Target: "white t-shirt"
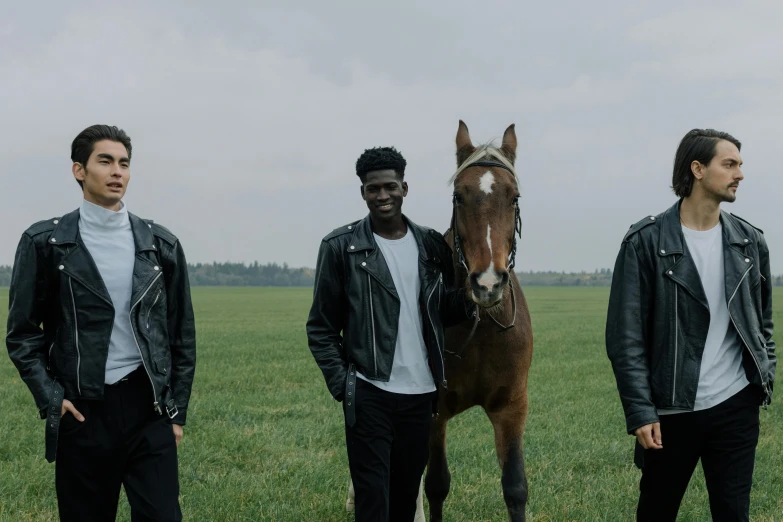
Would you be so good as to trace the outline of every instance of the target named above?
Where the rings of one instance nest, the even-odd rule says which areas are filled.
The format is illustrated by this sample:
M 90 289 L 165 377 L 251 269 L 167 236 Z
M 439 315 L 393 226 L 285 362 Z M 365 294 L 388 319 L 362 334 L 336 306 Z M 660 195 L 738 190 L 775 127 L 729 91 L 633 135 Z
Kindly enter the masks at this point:
M 427 349 L 423 337 L 421 313 L 418 300 L 420 291 L 419 262 L 419 252 L 415 238 L 410 230 L 400 240 L 389 240 L 374 234 L 375 240 L 389 268 L 400 302 L 400 312 L 394 356 L 389 382 L 374 381 L 357 372 L 358 377 L 386 391 L 402 394 L 421 394 L 435 391 L 436 387 L 428 363 Z
M 700 276 L 710 309 L 710 323 L 701 362 L 701 366 L 694 411 L 708 409 L 728 399 L 749 385 L 742 363 L 742 342 L 729 317 L 725 287 L 725 277 L 722 226 L 719 222 L 717 226 L 707 231 L 695 231 L 683 226 L 682 230 L 690 253 Z M 679 413 L 683 410 L 659 410 L 658 414 Z

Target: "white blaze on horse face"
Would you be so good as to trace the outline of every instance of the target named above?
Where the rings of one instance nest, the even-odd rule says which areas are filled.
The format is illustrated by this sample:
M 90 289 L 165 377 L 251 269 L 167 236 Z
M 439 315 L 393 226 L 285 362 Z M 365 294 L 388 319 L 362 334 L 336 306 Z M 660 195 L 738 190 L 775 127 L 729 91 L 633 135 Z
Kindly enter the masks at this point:
M 495 182 L 494 176 L 491 172 L 487 172 L 479 179 L 480 190 L 489 195 L 492 193 L 492 186 Z
M 494 268 L 494 263 L 492 251 L 491 232 L 491 225 L 488 225 L 487 230 L 487 236 L 486 238 L 489 250 L 490 258 L 489 266 L 486 271 L 481 274 L 478 279 L 478 284 L 491 290 L 493 286 L 499 282 L 499 279 Z
M 492 259 L 492 253 L 491 232 L 491 225 L 488 224 L 487 234 L 486 238 L 490 254 L 490 258 Z

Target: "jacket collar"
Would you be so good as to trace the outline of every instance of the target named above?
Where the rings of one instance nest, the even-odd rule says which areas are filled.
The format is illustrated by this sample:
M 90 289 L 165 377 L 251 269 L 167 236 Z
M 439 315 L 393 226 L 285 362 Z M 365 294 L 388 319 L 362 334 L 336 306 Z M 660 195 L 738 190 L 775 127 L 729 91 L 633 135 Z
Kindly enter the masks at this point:
M 370 216 L 368 215 L 355 225 L 353 234 L 347 248 L 349 253 L 359 252 L 367 250 L 372 252 L 378 248 L 373 234 Z M 424 230 L 404 215 L 403 216 L 409 230 L 414 236 L 417 242 L 420 253 L 420 257 L 426 259 L 426 255 L 425 246 L 423 242 Z
M 685 251 L 684 238 L 680 216 L 680 207 L 683 200 L 678 200 L 675 204 L 664 212 L 659 218 L 662 222 L 659 234 L 659 256 L 665 256 L 675 254 L 683 254 Z M 750 239 L 744 234 L 736 219 L 730 213 L 720 210 L 720 222 L 723 228 L 724 243 L 734 246 L 744 247 L 750 243 Z
M 99 271 L 91 255 L 79 236 L 79 224 L 80 214 L 78 209 L 67 214 L 55 222 L 56 226 L 49 239 L 49 244 L 66 246 L 66 252 L 61 260 L 60 271 L 79 282 L 90 291 L 112 306 L 112 300 Z M 162 273 L 154 255 L 142 253 L 156 251 L 155 238 L 151 230 L 151 225 L 133 214 L 129 213 L 129 217 L 136 251 L 133 272 L 133 281 L 131 303 L 137 302 L 150 283 Z
M 657 255 L 665 260 L 665 275 L 680 285 L 705 307 L 710 309 L 703 287 L 700 276 L 685 242 L 680 217 L 681 199 L 659 217 L 661 222 Z M 743 233 L 735 218 L 728 213 L 721 210 L 720 219 L 723 231 L 724 281 L 727 299 L 742 281 L 747 270 L 755 260 L 747 255 L 743 249 L 751 242 Z
M 56 245 L 75 245 L 79 243 L 79 227 L 80 211 L 77 209 L 55 221 L 55 227 L 50 235 L 49 242 Z M 156 250 L 155 239 L 151 229 L 151 225 L 146 222 L 137 216 L 129 212 L 129 218 L 132 230 L 136 252 L 137 253 Z
M 364 271 L 374 279 L 392 295 L 399 300 L 397 291 L 387 263 L 376 243 L 374 238 L 369 215 L 356 224 L 347 248 L 347 253 L 359 253 L 356 262 L 359 269 Z M 418 246 L 419 256 L 420 278 L 426 269 L 428 254 L 424 239 L 426 232 L 403 214 L 403 218 L 407 224 L 409 233 L 413 234 Z M 422 292 L 424 287 L 422 284 Z

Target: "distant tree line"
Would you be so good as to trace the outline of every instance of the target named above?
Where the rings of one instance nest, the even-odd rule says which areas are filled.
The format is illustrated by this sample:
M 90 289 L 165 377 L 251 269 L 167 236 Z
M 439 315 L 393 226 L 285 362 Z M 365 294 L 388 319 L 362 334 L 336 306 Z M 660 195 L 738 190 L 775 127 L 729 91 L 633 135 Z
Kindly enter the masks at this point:
M 586 272 L 572 273 L 548 271 L 544 272 L 517 272 L 517 276 L 522 286 L 611 286 L 612 272 L 610 269 L 601 269 L 590 273 Z
M 276 263 L 260 264 L 256 262 L 251 264 L 226 262 L 228 263 L 194 264 L 187 265 L 191 286 L 252 286 L 303 287 L 313 286 L 314 281 L 314 270 L 310 268 L 292 268 L 285 264 L 280 265 Z M 590 272 L 571 272 L 537 271 L 517 272 L 518 279 L 523 286 L 610 286 L 612 278 L 612 270 L 604 268 Z M 10 286 L 12 267 L 0 265 L 0 287 Z M 773 276 L 773 286 L 783 286 L 783 275 Z
M 187 265 L 191 286 L 312 286 L 314 282 L 314 270 L 309 268 L 291 268 L 286 264 L 280 265 L 276 263 L 262 264 L 255 262 L 250 264 L 226 262 L 228 263 L 194 264 Z M 0 265 L 0 287 L 9 286 L 13 267 Z
M 191 285 L 196 286 L 312 286 L 314 282 L 314 270 L 309 268 L 291 268 L 286 264 L 280 265 L 275 263 L 261 264 L 255 262 L 248 265 L 241 263 L 220 263 L 187 265 Z

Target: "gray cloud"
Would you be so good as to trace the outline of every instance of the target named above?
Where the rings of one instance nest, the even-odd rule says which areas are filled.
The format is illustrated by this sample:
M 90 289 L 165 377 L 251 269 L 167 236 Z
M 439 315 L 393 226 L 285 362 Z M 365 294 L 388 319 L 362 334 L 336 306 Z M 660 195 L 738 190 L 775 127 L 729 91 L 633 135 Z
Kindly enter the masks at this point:
M 31 5 L 20 3 L 0 16 L 0 99 L 4 102 L 0 130 L 0 263 L 10 263 L 20 234 L 32 222 L 65 213 L 79 204 L 79 189 L 70 176 L 69 147 L 76 132 L 100 121 L 125 127 L 134 140 L 134 157 L 127 203 L 132 211 L 165 224 L 181 238 L 191 261 L 284 261 L 295 266 L 313 266 L 320 237 L 334 228 L 366 214 L 353 170 L 356 157 L 367 147 L 394 144 L 407 156 L 410 191 L 404 210 L 415 221 L 444 230 L 450 217 L 449 177 L 455 168 L 454 141 L 458 118 L 466 121 L 476 142 L 500 136 L 508 124 L 517 123 L 524 228 L 518 263 L 520 269 L 588 270 L 612 266 L 624 230 L 645 215 L 660 212 L 675 201 L 669 187 L 672 160 L 679 138 L 693 126 L 726 129 L 742 140 L 745 176 L 737 203 L 726 207 L 764 229 L 772 251 L 772 271 L 783 274 L 783 230 L 777 228 L 777 201 L 783 182 L 777 171 L 783 109 L 783 6 L 777 2 L 692 2 L 682 5 L 653 2 L 560 2 L 550 5 L 509 2 L 398 2 L 370 8 L 367 2 L 300 2 L 296 8 L 280 3 L 239 2 L 199 7 L 194 2 L 136 3 L 122 7 L 104 3 Z

